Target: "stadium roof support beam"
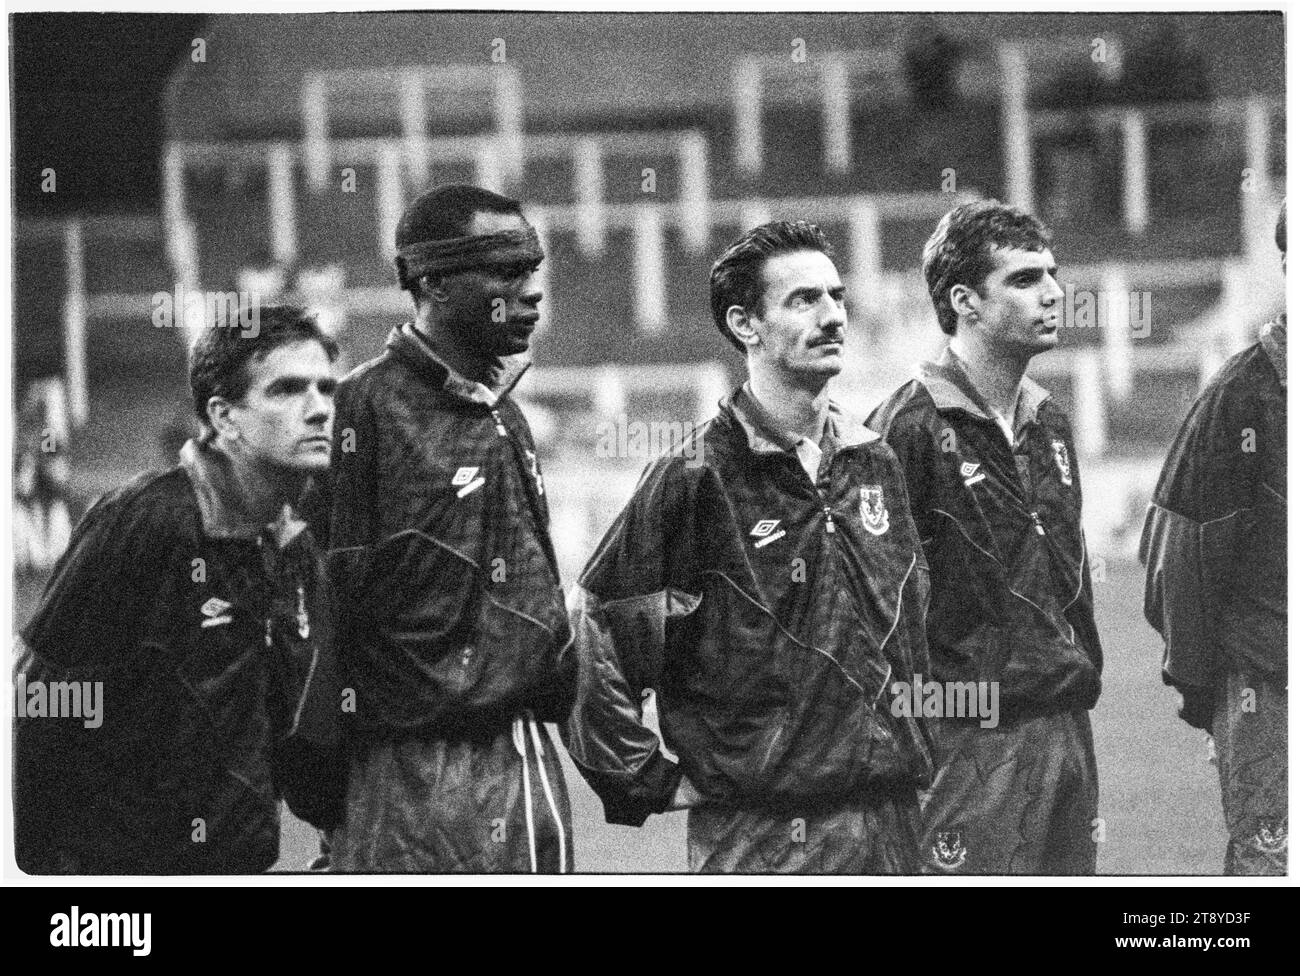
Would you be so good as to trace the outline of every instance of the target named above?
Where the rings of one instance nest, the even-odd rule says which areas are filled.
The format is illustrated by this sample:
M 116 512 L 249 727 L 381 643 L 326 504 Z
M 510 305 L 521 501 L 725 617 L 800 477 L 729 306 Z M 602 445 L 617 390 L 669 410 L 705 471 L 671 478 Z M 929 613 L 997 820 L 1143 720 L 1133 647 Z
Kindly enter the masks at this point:
M 1081 349 L 1072 358 L 1075 406 L 1074 411 L 1074 438 L 1079 450 L 1085 456 L 1097 456 L 1105 450 L 1109 441 L 1106 388 L 1103 379 L 1100 355 L 1096 349 Z
M 1117 265 L 1107 265 L 1103 271 L 1101 293 L 1107 299 L 1103 317 L 1103 344 L 1106 355 L 1106 377 L 1109 390 L 1114 397 L 1121 400 L 1128 398 L 1132 391 L 1134 372 L 1132 333 L 1130 318 L 1130 282 L 1122 267 Z M 1102 315 L 1102 309 L 1098 309 L 1098 314 Z
M 1129 234 L 1138 235 L 1145 233 L 1150 223 L 1149 190 L 1149 157 L 1147 143 L 1147 129 L 1144 115 L 1139 109 L 1129 109 L 1123 113 L 1121 127 L 1122 136 L 1124 181 L 1123 186 L 1125 223 Z
M 495 96 L 494 103 L 498 137 L 502 144 L 502 150 L 507 166 L 505 176 L 512 185 L 522 181 L 524 153 L 524 109 L 522 87 L 518 72 L 511 66 L 494 64 Z
M 680 135 L 678 139 L 681 218 L 680 222 L 684 242 L 693 253 L 700 253 L 708 247 L 710 224 L 708 174 L 709 162 L 707 138 L 700 132 L 692 130 Z
M 573 190 L 577 220 L 577 233 L 579 245 L 586 256 L 597 256 L 603 253 L 605 241 L 605 226 L 603 203 L 605 193 L 601 145 L 595 137 L 584 137 L 575 141 L 573 147 Z
M 1246 170 L 1240 187 L 1243 251 L 1252 263 L 1270 262 L 1274 250 L 1270 231 L 1276 205 L 1269 156 L 1271 108 L 1267 100 L 1257 95 L 1246 99 L 1244 107 L 1244 133 Z
M 867 197 L 852 205 L 850 220 L 850 251 L 852 286 L 851 295 L 860 303 L 870 302 L 878 290 L 882 267 L 880 211 Z
M 376 196 L 378 252 L 390 259 L 395 253 L 395 239 L 404 204 L 404 195 L 402 181 L 402 159 L 397 149 L 393 147 L 381 154 L 379 162 L 377 192 Z
M 328 99 L 325 77 L 318 73 L 310 73 L 304 80 L 300 98 L 303 134 L 303 157 L 311 187 L 317 192 L 323 191 L 328 185 L 331 162 L 328 126 Z
M 1035 210 L 1035 195 L 1033 173 L 1033 148 L 1029 120 L 1028 95 L 1028 74 L 1025 55 L 1020 46 L 1010 41 L 998 45 L 997 58 L 1002 75 L 1002 120 L 1003 152 L 1006 178 L 1005 195 L 1009 203 L 1031 212 Z
M 296 258 L 298 247 L 296 203 L 294 184 L 294 152 L 292 147 L 283 143 L 278 143 L 270 148 L 267 159 L 268 173 L 268 215 L 272 257 L 279 263 L 290 266 Z
M 427 123 L 426 118 L 425 90 L 422 74 L 418 69 L 403 71 L 399 80 L 400 96 L 400 108 L 403 135 L 406 145 L 406 162 L 412 185 L 421 188 L 427 184 L 429 164 L 425 139 Z
M 754 57 L 737 60 L 733 68 L 732 88 L 734 124 L 733 141 L 734 163 L 737 169 L 746 174 L 756 174 L 761 171 L 763 148 L 762 115 L 763 84 L 761 63 Z
M 665 265 L 663 216 L 661 207 L 654 205 L 642 205 L 636 220 L 634 286 L 635 309 L 638 325 L 644 332 L 653 333 L 660 331 L 666 323 L 667 293 Z
M 84 268 L 85 254 L 82 222 L 75 218 L 66 223 L 64 231 L 64 247 L 66 287 L 62 310 L 64 338 L 65 372 L 71 418 L 75 426 L 82 426 L 89 418 L 89 400 L 86 358 L 87 305 Z
M 187 288 L 199 287 L 198 250 L 195 229 L 186 209 L 185 178 L 186 153 L 177 145 L 171 144 L 164 150 L 163 171 L 163 195 L 162 208 L 164 237 L 168 255 L 175 277 Z
M 831 172 L 841 174 L 849 172 L 851 162 L 851 109 L 848 64 L 841 53 L 830 53 L 821 60 L 821 88 L 824 144 L 827 167 Z

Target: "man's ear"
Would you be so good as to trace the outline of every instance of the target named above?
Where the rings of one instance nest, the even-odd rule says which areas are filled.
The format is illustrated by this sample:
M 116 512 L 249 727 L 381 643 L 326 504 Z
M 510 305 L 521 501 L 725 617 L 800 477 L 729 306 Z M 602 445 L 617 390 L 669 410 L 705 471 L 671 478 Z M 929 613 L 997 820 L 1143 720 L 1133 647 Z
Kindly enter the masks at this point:
M 982 300 L 974 288 L 963 284 L 956 284 L 951 287 L 949 293 L 949 301 L 959 320 L 977 318 Z
M 238 439 L 240 435 L 239 428 L 232 416 L 233 403 L 222 396 L 213 396 L 207 401 L 206 410 L 209 423 L 215 431 L 218 437 L 231 440 Z
M 432 302 L 446 302 L 450 296 L 447 275 L 435 273 L 422 276 L 419 281 L 420 292 Z
M 753 319 L 745 309 L 737 304 L 727 308 L 726 319 L 727 325 L 732 334 L 747 348 L 755 348 L 759 344 L 760 339 Z

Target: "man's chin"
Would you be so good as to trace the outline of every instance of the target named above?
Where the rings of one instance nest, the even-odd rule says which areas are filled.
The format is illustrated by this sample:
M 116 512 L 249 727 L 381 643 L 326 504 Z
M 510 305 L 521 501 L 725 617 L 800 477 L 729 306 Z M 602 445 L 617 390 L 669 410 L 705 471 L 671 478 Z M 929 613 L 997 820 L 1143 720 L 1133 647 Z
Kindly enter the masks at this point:
M 810 376 L 816 376 L 829 379 L 839 375 L 843 369 L 843 360 L 841 356 L 836 355 L 825 357 L 808 364 L 803 371 Z
M 1039 353 L 1049 351 L 1056 348 L 1060 345 L 1061 339 L 1059 327 L 1056 331 L 1040 333 L 1032 345 L 1034 352 Z
M 322 472 L 328 470 L 330 463 L 330 456 L 328 451 L 324 452 L 315 452 L 298 455 L 282 463 L 275 465 L 285 474 L 303 476 Z

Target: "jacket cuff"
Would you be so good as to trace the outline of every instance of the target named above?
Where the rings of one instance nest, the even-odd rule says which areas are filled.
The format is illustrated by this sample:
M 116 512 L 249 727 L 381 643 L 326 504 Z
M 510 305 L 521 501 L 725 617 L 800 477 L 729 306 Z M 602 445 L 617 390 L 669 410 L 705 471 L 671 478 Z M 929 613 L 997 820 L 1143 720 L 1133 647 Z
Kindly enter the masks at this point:
M 667 811 L 675 794 L 683 774 L 678 763 L 669 760 L 660 753 L 655 753 L 638 773 L 633 783 L 621 783 L 621 788 L 599 789 L 605 810 L 606 821 L 611 824 L 636 827 L 642 826 L 650 815 Z

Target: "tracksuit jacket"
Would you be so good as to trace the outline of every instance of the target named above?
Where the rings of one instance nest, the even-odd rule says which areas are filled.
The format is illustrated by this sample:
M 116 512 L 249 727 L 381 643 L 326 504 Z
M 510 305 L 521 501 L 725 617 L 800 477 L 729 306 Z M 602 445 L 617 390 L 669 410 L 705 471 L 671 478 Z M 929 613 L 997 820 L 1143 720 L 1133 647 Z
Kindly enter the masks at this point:
M 567 615 L 549 530 L 547 502 L 530 431 L 521 411 L 506 392 L 498 396 L 449 372 L 410 324 L 392 330 L 384 353 L 346 377 L 336 393 L 335 449 L 329 567 L 339 593 L 341 656 L 357 696 L 356 733 L 363 739 L 494 735 L 526 708 L 542 721 L 563 721 L 573 701 L 574 669 L 564 650 L 569 641 Z
M 329 564 L 340 598 L 340 653 L 348 685 L 356 694 L 349 784 L 344 823 L 332 838 L 332 864 L 340 871 L 479 872 L 563 870 L 572 866 L 571 817 L 557 749 L 538 723 L 565 720 L 576 690 L 567 615 L 552 543 L 545 489 L 527 421 L 506 390 L 498 394 L 451 372 L 409 323 L 391 332 L 383 355 L 353 371 L 337 388 Z
M 1068 418 L 1036 383 L 1023 378 L 1017 409 L 1014 449 L 954 355 L 947 349 L 937 362 L 922 364 L 919 376 L 903 385 L 874 411 L 868 424 L 881 433 L 902 462 L 913 513 L 931 571 L 931 599 L 927 622 L 931 661 L 937 681 L 999 681 L 1000 710 L 1004 719 L 1093 707 L 1099 695 L 1102 652 L 1094 620 L 1090 569 L 1081 522 L 1081 487 Z
M 743 389 L 721 403 L 721 412 L 674 451 L 648 466 L 633 497 L 592 556 L 572 596 L 573 627 L 580 664 L 580 694 L 565 739 L 581 774 L 601 797 L 608 822 L 635 826 L 668 806 L 684 772 L 709 803 L 723 807 L 799 810 L 870 803 L 872 796 L 895 792 L 915 798 L 932 774 L 927 741 L 916 719 L 891 715 L 891 684 L 928 671 L 923 618 L 928 584 L 897 460 L 880 439 L 832 409 L 827 430 L 838 449 L 824 453 L 815 485 L 794 454 L 755 425 Z M 655 690 L 663 742 L 679 759 L 675 763 L 660 751 L 660 739 L 640 721 L 646 689 Z
M 334 664 L 325 566 L 309 529 L 280 526 L 282 534 L 250 517 L 228 461 L 218 451 L 189 442 L 182 451 L 180 465 L 164 473 L 147 473 L 97 501 L 76 528 L 71 543 L 54 570 L 36 614 L 22 631 L 25 648 L 16 670 L 28 682 L 103 682 L 102 726 L 88 729 L 78 718 L 27 717 L 15 719 L 15 853 L 19 865 L 31 873 L 126 874 L 253 873 L 271 868 L 279 852 L 279 800 L 284 795 L 295 813 L 321 827 L 333 826 L 341 810 L 338 704 L 340 691 Z
M 1166 460 L 1146 521 L 1140 551 L 1147 570 L 1145 616 L 1165 638 L 1164 681 L 1178 687 L 1188 700 L 1182 716 L 1197 727 L 1208 728 L 1217 677 L 1227 666 L 1246 666 L 1286 684 L 1286 406 L 1285 317 L 1265 327 L 1258 342 L 1229 360 L 1193 405 Z

